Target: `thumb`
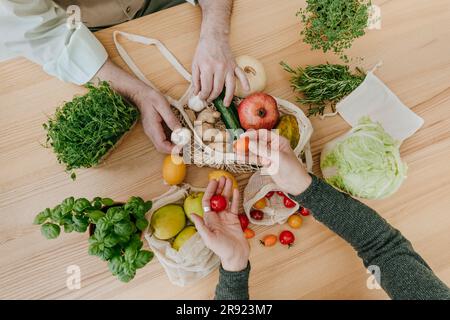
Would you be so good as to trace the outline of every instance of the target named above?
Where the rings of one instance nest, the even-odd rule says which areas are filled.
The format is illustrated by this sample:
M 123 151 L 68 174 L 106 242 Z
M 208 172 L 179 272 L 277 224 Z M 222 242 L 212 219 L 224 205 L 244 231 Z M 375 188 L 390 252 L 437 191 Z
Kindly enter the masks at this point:
M 194 223 L 195 226 L 202 239 L 206 242 L 208 242 L 211 238 L 213 234 L 208 228 L 205 224 L 203 218 L 198 215 L 194 213 L 192 215 L 191 213 L 191 218 Z

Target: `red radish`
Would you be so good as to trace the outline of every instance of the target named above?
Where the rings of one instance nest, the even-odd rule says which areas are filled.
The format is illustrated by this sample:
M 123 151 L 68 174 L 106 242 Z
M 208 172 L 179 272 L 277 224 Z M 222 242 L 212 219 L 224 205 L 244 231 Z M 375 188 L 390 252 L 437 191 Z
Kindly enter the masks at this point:
M 276 191 L 277 195 L 284 197 L 285 197 L 285 194 L 281 191 Z
M 296 206 L 296 202 L 292 200 L 286 196 L 285 196 L 283 200 L 283 203 L 286 208 L 292 208 Z
M 306 216 L 310 215 L 310 211 L 306 208 L 305 207 L 301 207 L 299 211 L 300 215 L 305 216 Z
M 285 230 L 280 233 L 279 238 L 280 243 L 284 245 L 292 246 L 295 240 L 295 236 L 294 235 L 291 231 Z
M 264 213 L 262 211 L 258 210 L 251 210 L 250 215 L 254 220 L 262 220 L 264 216 Z
M 210 206 L 213 211 L 218 212 L 225 210 L 227 207 L 227 200 L 221 195 L 213 195 L 210 200 Z
M 246 228 L 247 230 L 248 224 L 249 226 L 249 221 L 248 217 L 244 214 L 239 214 L 238 216 L 241 227 L 244 232 Z
M 265 195 L 266 198 L 269 199 L 274 195 L 275 191 L 271 191 L 269 192 Z
M 279 118 L 279 113 L 276 100 L 271 96 L 261 92 L 252 94 L 242 100 L 238 107 L 238 113 L 241 126 L 246 130 L 251 129 L 266 129 L 270 130 L 275 126 Z

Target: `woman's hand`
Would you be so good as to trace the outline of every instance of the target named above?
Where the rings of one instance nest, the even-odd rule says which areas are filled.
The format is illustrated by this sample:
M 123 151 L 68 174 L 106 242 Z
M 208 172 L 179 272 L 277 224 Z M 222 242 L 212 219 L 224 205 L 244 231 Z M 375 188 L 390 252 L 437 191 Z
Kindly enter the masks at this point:
M 211 211 L 205 212 L 203 218 L 195 214 L 191 215 L 197 230 L 208 248 L 210 249 L 220 257 L 223 268 L 228 271 L 241 271 L 247 267 L 249 255 L 249 246 L 242 231 L 238 217 L 239 195 L 238 189 L 233 189 L 233 184 L 231 180 L 221 177 L 219 181 L 215 180 L 210 181 L 203 197 L 202 203 L 203 207 L 210 207 L 210 200 L 212 196 L 218 194 L 224 196 L 229 204 L 228 208 L 220 212 L 215 212 Z
M 248 131 L 240 137 L 249 137 L 249 145 L 250 157 L 254 157 L 267 169 L 266 172 L 271 175 L 272 180 L 276 183 L 280 190 L 294 195 L 298 195 L 307 189 L 312 181 L 310 176 L 291 148 L 288 140 L 270 131 L 264 129 Z

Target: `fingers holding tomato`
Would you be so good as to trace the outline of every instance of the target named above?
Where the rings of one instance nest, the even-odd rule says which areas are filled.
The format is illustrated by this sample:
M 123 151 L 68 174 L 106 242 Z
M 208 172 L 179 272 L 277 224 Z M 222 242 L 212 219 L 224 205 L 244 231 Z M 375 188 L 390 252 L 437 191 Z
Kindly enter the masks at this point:
M 225 197 L 221 195 L 213 195 L 210 200 L 210 206 L 211 210 L 216 212 L 220 212 L 226 209 L 228 205 L 227 201 Z

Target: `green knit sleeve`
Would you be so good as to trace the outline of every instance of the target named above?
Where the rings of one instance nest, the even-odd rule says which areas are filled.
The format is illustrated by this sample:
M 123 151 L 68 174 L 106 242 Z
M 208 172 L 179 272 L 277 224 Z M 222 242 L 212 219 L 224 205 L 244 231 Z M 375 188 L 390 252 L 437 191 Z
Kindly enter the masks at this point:
M 433 272 L 427 264 L 413 249 L 410 242 L 405 238 L 384 219 L 369 207 L 345 194 L 338 191 L 320 179 L 312 175 L 312 183 L 305 192 L 294 198 L 303 206 L 309 209 L 314 217 L 351 244 L 363 261 L 365 266 L 380 270 L 380 285 L 392 299 L 450 299 L 450 290 Z
M 249 298 L 248 282 L 250 269 L 250 262 L 244 270 L 236 272 L 225 271 L 221 265 L 220 268 L 219 282 L 216 288 L 215 296 L 215 300 L 248 300 Z

